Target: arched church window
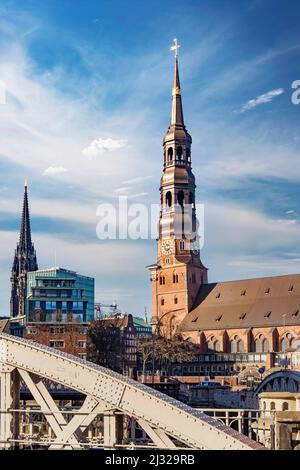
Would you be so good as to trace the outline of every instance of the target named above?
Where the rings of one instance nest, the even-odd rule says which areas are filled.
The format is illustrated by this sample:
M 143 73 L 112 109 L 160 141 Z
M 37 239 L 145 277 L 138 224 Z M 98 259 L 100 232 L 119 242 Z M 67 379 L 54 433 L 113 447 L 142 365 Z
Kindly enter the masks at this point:
M 269 342 L 262 333 L 256 338 L 255 343 L 255 352 L 263 353 L 265 352 L 269 352 Z
M 177 197 L 177 201 L 180 206 L 183 207 L 184 203 L 184 193 L 181 189 L 179 192 L 178 190 Z
M 165 299 L 161 299 L 161 306 L 164 306 L 165 301 L 163 300 Z
M 191 153 L 190 152 L 190 148 L 186 148 L 186 157 L 188 161 L 190 161 Z
M 173 149 L 174 148 L 170 147 L 168 149 L 168 160 L 171 161 L 172 161 L 173 157 Z
M 186 241 L 182 240 L 180 242 L 180 250 L 185 250 L 185 242 Z
M 178 146 L 177 149 L 177 154 L 178 160 L 182 160 L 183 150 L 181 146 Z
M 166 203 L 167 207 L 171 207 L 172 205 L 172 194 L 169 190 L 166 194 Z
M 289 409 L 289 405 L 288 402 L 283 402 L 282 405 L 282 411 L 287 411 Z
M 285 336 L 283 339 L 282 337 L 281 344 L 281 351 L 284 352 L 289 348 L 289 342 L 287 338 Z
M 265 338 L 263 338 L 262 341 L 262 352 L 265 353 L 269 352 L 269 341 Z
M 232 339 L 230 343 L 231 347 L 231 349 L 230 347 L 232 353 L 239 353 L 244 352 L 244 343 L 242 339 L 237 335 L 235 335 L 233 339 Z
M 176 296 L 174 299 L 174 304 L 178 304 L 178 299 Z

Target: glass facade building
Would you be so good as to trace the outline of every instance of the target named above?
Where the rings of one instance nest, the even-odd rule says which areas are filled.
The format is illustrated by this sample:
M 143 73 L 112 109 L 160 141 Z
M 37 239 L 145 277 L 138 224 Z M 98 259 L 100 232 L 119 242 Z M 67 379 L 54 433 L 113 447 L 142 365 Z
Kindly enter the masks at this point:
M 85 323 L 94 319 L 94 278 L 83 276 L 73 271 L 61 268 L 51 268 L 49 269 L 34 271 L 28 273 L 27 287 L 26 312 L 26 317 L 27 323 L 55 323 L 59 322 L 63 323 L 72 322 Z

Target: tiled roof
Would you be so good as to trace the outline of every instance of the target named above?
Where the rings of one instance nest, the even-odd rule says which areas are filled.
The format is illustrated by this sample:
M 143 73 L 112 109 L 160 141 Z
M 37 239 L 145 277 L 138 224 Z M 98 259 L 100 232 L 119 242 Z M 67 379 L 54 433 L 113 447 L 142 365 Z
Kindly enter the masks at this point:
M 241 280 L 216 283 L 201 286 L 195 303 L 195 308 L 187 315 L 179 326 L 179 332 L 211 329 L 214 330 L 234 328 L 271 327 L 289 325 L 300 325 L 300 274 Z

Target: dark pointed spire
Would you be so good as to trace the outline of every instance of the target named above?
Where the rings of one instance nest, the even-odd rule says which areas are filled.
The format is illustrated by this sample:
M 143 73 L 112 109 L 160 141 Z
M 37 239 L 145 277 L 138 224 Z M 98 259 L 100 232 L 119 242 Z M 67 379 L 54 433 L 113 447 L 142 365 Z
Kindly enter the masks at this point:
M 31 237 L 30 218 L 29 212 L 28 195 L 28 189 L 27 180 L 25 180 L 24 189 L 24 193 L 23 206 L 21 224 L 19 244 L 19 248 L 25 252 L 26 252 L 31 249 L 32 245 Z
M 25 181 L 23 206 L 19 241 L 16 248 L 14 258 L 11 276 L 11 316 L 15 317 L 25 315 L 25 310 L 27 291 L 27 273 L 30 271 L 34 271 L 38 269 L 36 254 L 31 238 L 30 217 L 29 212 L 27 180 Z

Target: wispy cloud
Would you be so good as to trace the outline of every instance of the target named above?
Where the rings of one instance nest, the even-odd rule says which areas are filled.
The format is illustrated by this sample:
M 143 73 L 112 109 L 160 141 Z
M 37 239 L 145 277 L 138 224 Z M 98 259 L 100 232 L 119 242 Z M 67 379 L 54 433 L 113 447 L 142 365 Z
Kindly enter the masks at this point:
M 264 104 L 269 103 L 274 100 L 274 98 L 278 97 L 284 93 L 284 89 L 283 88 L 279 88 L 267 92 L 261 95 L 260 95 L 254 99 L 249 100 L 242 108 L 240 112 L 243 113 L 260 105 Z
M 153 178 L 153 176 L 149 175 L 147 176 L 142 176 L 130 179 L 130 180 L 123 181 L 122 184 L 127 185 L 127 184 L 131 185 L 132 184 L 136 184 L 141 183 L 145 181 Z
M 92 141 L 87 147 L 83 149 L 83 155 L 89 158 L 93 158 L 106 153 L 115 151 L 124 147 L 127 145 L 127 141 L 122 139 L 105 138 L 99 138 Z
M 62 166 L 56 167 L 51 166 L 44 170 L 43 175 L 44 176 L 55 176 L 63 174 L 67 172 L 68 170 Z

